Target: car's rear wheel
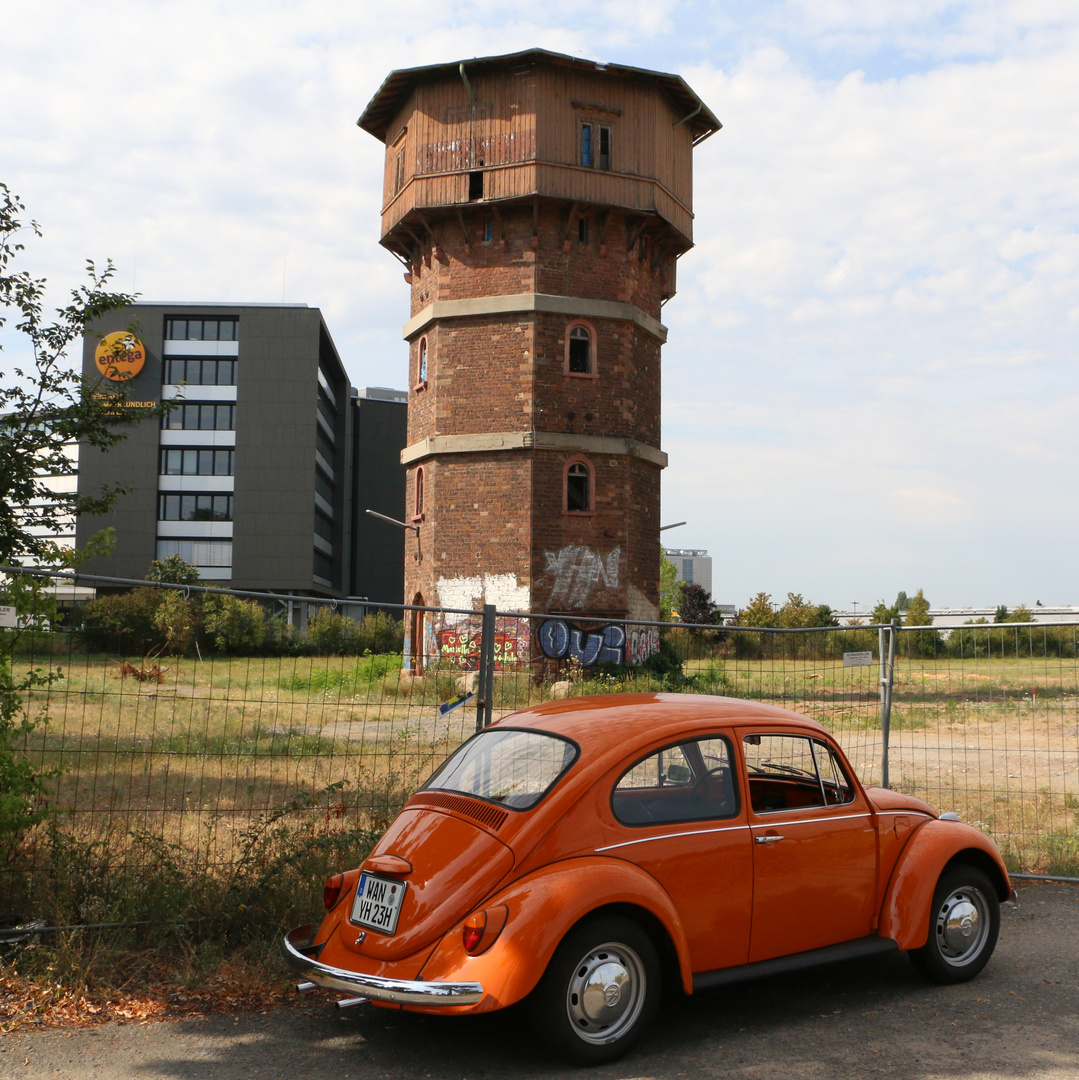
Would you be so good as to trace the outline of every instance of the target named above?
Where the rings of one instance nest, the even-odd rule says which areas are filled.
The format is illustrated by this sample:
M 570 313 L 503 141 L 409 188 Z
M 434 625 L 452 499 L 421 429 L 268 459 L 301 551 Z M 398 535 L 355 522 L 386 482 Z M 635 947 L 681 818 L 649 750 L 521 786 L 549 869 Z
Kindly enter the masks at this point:
M 561 1056 L 580 1063 L 598 1063 L 613 1060 L 630 1048 L 653 1018 L 658 1004 L 660 989 L 660 964 L 656 948 L 647 933 L 631 920 L 618 916 L 608 916 L 588 921 L 573 929 L 560 944 L 530 1001 L 530 1018 L 536 1034 Z
M 927 978 L 945 984 L 965 981 L 973 977 L 983 969 L 993 953 L 999 932 L 999 903 L 994 886 L 983 872 L 973 867 L 962 865 L 950 868 L 942 874 L 934 894 L 930 916 L 929 936 L 925 946 L 908 953 L 914 965 Z

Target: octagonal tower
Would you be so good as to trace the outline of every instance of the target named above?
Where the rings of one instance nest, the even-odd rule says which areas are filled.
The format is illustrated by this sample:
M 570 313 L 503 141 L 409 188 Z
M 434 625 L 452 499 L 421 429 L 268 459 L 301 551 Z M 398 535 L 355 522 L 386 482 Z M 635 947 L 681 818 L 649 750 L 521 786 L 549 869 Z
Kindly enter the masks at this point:
M 660 472 L 667 460 L 660 447 L 660 351 L 667 334 L 660 308 L 674 294 L 677 258 L 692 246 L 692 148 L 721 127 L 711 112 L 679 76 L 533 51 L 393 72 L 357 122 L 386 145 L 381 243 L 402 262 L 411 291 L 411 316 L 403 331 L 410 348 L 407 464 L 408 508 L 418 531 L 406 534 L 406 602 L 462 609 L 493 602 L 502 610 L 546 612 L 583 618 L 624 617 L 652 620 L 658 616 Z

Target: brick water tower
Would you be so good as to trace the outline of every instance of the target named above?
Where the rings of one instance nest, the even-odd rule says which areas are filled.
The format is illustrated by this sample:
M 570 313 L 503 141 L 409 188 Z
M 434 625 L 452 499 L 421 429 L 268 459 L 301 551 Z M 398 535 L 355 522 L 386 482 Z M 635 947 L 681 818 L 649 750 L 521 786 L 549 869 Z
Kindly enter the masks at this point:
M 720 128 L 718 120 L 680 77 L 536 50 L 392 72 L 366 108 L 358 125 L 386 144 L 381 243 L 402 262 L 411 291 L 411 316 L 403 331 L 410 348 L 407 465 L 410 532 L 406 534 L 406 602 L 434 606 L 548 612 L 585 620 L 612 617 L 655 619 L 658 613 L 660 471 L 668 460 L 660 448 L 662 306 L 675 292 L 677 258 L 692 246 L 692 148 Z

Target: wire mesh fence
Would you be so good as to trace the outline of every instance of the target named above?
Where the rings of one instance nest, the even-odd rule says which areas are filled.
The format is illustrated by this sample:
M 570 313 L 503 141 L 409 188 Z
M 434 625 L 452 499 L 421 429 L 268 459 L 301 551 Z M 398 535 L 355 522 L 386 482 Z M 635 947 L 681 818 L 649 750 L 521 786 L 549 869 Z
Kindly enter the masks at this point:
M 315 598 L 299 598 L 291 621 L 265 599 L 256 610 L 261 632 L 221 631 L 223 598 L 254 604 L 239 594 L 144 588 L 118 624 L 129 632 L 139 610 L 152 610 L 145 641 L 130 633 L 108 646 L 106 618 L 116 619 L 116 600 L 97 601 L 64 621 L 37 619 L 11 631 L 8 681 L 22 718 L 10 750 L 43 778 L 44 788 L 27 803 L 48 802 L 52 812 L 15 833 L 0 821 L 7 856 L 0 878 L 0 900 L 12 910 L 33 908 L 33 896 L 68 886 L 96 896 L 76 913 L 86 921 L 142 913 L 131 907 L 132 875 L 248 877 L 257 882 L 300 866 L 299 851 L 336 854 L 371 841 L 447 754 L 481 725 L 550 698 L 612 692 L 694 692 L 765 701 L 813 717 L 835 734 L 865 784 L 885 783 L 959 814 L 994 837 L 1014 870 L 1079 874 L 1079 626 L 962 627 L 949 633 L 923 628 L 849 627 L 790 630 L 707 628 L 551 616 L 399 607 L 345 615 Z M 70 866 L 76 850 L 80 860 L 77 884 Z M 108 899 L 122 888 L 127 907 Z

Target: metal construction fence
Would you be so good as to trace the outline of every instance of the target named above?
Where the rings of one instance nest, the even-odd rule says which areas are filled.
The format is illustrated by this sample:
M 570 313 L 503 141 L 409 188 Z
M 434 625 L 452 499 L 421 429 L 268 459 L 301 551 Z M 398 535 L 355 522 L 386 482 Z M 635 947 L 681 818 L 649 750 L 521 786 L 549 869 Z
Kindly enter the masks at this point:
M 859 626 L 786 630 L 628 622 L 616 619 L 387 606 L 346 614 L 330 600 L 78 578 L 99 590 L 137 585 L 127 596 L 107 596 L 65 616 L 15 615 L 16 628 L 4 629 L 6 692 L 14 710 L 6 722 L 6 753 L 29 765 L 43 780 L 49 816 L 20 830 L 0 818 L 0 839 L 6 846 L 0 895 L 26 895 L 28 881 L 54 871 L 57 834 L 78 839 L 105 867 L 134 858 L 138 845 L 163 845 L 191 863 L 225 872 L 250 855 L 252 830 L 286 817 L 311 839 L 350 827 L 376 834 L 447 753 L 479 727 L 522 707 L 559 696 L 638 691 L 706 693 L 764 701 L 814 717 L 835 734 L 864 783 L 891 786 L 951 811 L 992 835 L 1015 871 L 1079 875 L 1079 626 L 1044 624 L 980 625 L 939 632 L 927 627 Z

